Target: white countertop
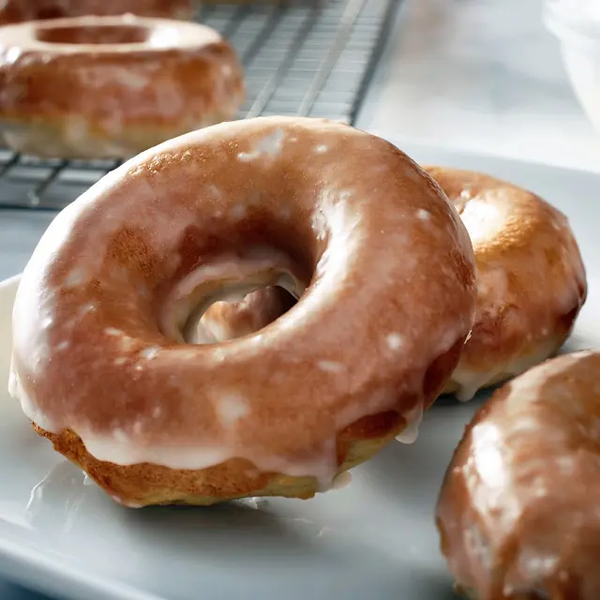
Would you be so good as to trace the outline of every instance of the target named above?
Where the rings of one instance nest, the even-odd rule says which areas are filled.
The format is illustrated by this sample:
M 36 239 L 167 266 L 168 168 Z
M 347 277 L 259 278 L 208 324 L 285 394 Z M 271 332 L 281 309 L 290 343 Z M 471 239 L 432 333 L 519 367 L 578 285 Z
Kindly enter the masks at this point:
M 542 0 L 406 0 L 400 9 L 400 25 L 387 51 L 387 65 L 360 118 L 359 126 L 384 136 L 413 142 L 492 154 L 600 172 L 600 134 L 592 128 L 574 95 L 563 66 L 557 39 L 545 29 L 541 19 Z

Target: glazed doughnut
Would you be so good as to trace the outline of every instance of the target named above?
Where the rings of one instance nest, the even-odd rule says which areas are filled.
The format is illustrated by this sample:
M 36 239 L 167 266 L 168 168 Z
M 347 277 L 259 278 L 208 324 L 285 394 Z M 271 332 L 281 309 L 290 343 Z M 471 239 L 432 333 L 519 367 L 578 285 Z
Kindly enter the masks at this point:
M 463 351 L 459 364 L 445 391 L 455 393 L 460 400 L 469 400 L 480 389 L 519 374 L 555 353 L 569 335 L 587 294 L 586 276 L 580 253 L 567 219 L 561 212 L 531 192 L 484 174 L 442 167 L 425 167 L 455 205 L 471 237 L 476 258 L 478 279 L 477 312 L 475 324 Z
M 436 515 L 443 553 L 460 588 L 476 600 L 597 600 L 600 596 L 600 572 L 597 567 L 600 554 L 600 512 L 596 503 L 600 493 L 600 353 L 587 351 L 551 359 L 515 379 L 496 392 L 470 423 L 448 469 L 438 501 Z
M 128 157 L 166 140 L 186 132 L 232 118 L 243 100 L 243 72 L 233 49 L 216 31 L 201 25 L 178 21 L 150 19 L 128 15 L 121 17 L 84 17 L 34 22 L 0 28 L 0 129 L 7 145 L 20 152 L 53 158 L 117 158 Z
M 191 19 L 195 11 L 196 2 L 192 0 L 4 0 L 0 6 L 0 25 L 18 23 L 26 21 L 95 15 L 93 16 L 114 16 L 129 13 L 147 17 L 181 19 L 186 20 Z
M 565 341 L 586 298 L 587 289 L 585 272 L 578 248 L 567 220 L 563 214 L 534 194 L 503 181 L 478 173 L 441 167 L 426 168 L 457 208 L 472 240 L 478 269 L 477 314 L 475 324 L 463 351 L 459 364 L 445 390 L 463 400 L 470 400 L 479 389 L 502 381 L 523 371 L 553 354 Z M 287 308 L 278 297 L 259 297 L 266 292 L 259 291 L 250 305 L 231 303 L 227 310 L 214 306 L 204 315 L 202 322 L 207 329 L 227 340 L 245 334 L 249 322 L 248 309 L 255 308 L 254 321 L 264 327 L 267 318 L 284 312 Z
M 117 500 L 128 505 L 181 502 L 207 504 L 247 496 L 275 495 L 307 498 L 328 486 L 336 475 L 367 459 L 401 432 L 408 433 L 441 390 L 457 362 L 474 317 L 476 290 L 472 246 L 456 211 L 430 177 L 389 142 L 339 123 L 314 119 L 275 117 L 236 121 L 193 132 L 149 150 L 111 172 L 55 218 L 35 250 L 23 274 L 15 300 L 11 391 L 41 434 Z M 208 305 L 230 293 L 241 294 L 276 284 L 300 299 L 287 313 L 259 332 L 222 344 L 197 344 L 196 323 Z

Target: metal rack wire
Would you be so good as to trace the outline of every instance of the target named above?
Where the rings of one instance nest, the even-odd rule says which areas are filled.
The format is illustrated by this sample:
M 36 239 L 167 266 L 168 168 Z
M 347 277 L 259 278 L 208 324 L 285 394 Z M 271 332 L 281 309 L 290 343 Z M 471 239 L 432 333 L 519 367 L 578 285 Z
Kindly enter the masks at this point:
M 401 0 L 329 0 L 318 2 L 255 4 L 224 4 L 205 5 L 197 19 L 219 31 L 231 42 L 238 52 L 246 71 L 247 99 L 238 117 L 243 118 L 277 114 L 327 117 L 353 123 L 360 106 L 375 62 L 381 51 L 381 40 Z M 42 160 L 0 149 L 0 208 L 48 210 L 58 211 L 71 202 L 105 174 L 120 164 L 115 161 L 85 161 Z

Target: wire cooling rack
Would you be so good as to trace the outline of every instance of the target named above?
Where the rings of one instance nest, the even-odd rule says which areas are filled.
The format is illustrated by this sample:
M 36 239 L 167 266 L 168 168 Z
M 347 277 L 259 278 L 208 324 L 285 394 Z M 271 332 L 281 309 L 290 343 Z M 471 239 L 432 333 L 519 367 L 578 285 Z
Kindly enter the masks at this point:
M 245 68 L 247 97 L 238 117 L 247 118 L 262 115 L 292 115 L 325 117 L 353 123 L 355 119 L 400 0 L 324 0 L 274 1 L 268 3 L 206 4 L 197 16 L 199 21 L 221 32 L 235 47 Z M 119 165 L 117 161 L 85 161 L 42 160 L 0 149 L 0 208 L 49 210 L 56 211 L 70 203 L 105 174 Z

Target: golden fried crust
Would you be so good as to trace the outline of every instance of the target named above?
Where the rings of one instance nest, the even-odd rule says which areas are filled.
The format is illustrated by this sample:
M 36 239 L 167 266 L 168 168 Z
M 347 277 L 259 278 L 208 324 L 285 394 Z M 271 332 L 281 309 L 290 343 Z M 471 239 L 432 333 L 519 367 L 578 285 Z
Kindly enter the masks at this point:
M 598 384 L 600 352 L 579 352 L 549 360 L 516 378 L 496 392 L 469 424 L 448 468 L 437 504 L 436 519 L 441 538 L 441 548 L 459 585 L 479 600 L 502 600 L 548 598 L 559 600 L 594 600 L 600 597 L 600 572 L 596 566 L 600 550 L 600 515 L 597 504 L 600 487 L 600 388 Z
M 243 71 L 233 48 L 212 29 L 197 24 L 129 16 L 119 17 L 78 17 L 7 26 L 0 31 L 0 130 L 7 144 L 18 151 L 44 156 L 70 158 L 118 158 L 130 156 L 175 136 L 234 117 L 244 97 Z
M 98 460 L 88 453 L 80 438 L 70 430 L 66 430 L 57 435 L 45 431 L 34 424 L 34 429 L 53 443 L 55 449 L 80 467 L 109 495 L 117 502 L 132 507 L 159 504 L 178 504 L 209 505 L 228 499 L 265 496 L 274 496 L 307 499 L 324 490 L 319 488 L 319 482 L 313 477 L 292 477 L 273 472 L 268 473 L 262 472 L 246 459 L 235 458 L 215 466 L 199 470 L 182 470 L 146 463 L 124 466 Z M 343 472 L 369 459 L 394 438 L 402 429 L 404 424 L 397 413 L 390 412 L 362 419 L 341 433 L 337 440 L 338 474 Z
M 160 496 L 168 500 L 220 501 L 241 493 L 265 493 L 264 482 L 243 479 L 214 490 L 217 474 L 205 486 L 203 470 L 232 478 L 231 460 L 244 459 L 272 481 L 276 475 L 292 476 L 288 492 L 278 478 L 277 493 L 311 495 L 317 479 L 327 481 L 346 464 L 362 460 L 408 425 L 414 425 L 444 386 L 457 361 L 474 316 L 476 287 L 472 246 L 458 215 L 432 180 L 409 158 L 387 142 L 347 126 L 325 120 L 277 117 L 231 122 L 183 136 L 136 157 L 103 179 L 55 219 L 24 269 L 13 311 L 13 392 L 32 421 L 53 436 L 57 448 L 84 466 L 88 464 L 74 431 L 94 458 L 93 469 L 110 469 L 112 491 L 127 502 L 144 503 Z M 217 291 L 231 285 L 271 286 L 284 280 L 301 299 L 281 317 L 256 333 L 221 344 L 193 344 L 193 317 Z M 195 471 L 195 488 L 178 488 L 170 477 L 181 470 Z M 143 462 L 153 477 L 132 486 Z M 407 282 L 402 292 L 396 283 L 400 278 Z M 124 480 L 114 478 L 117 463 Z M 294 479 L 310 477 L 307 485 Z
M 425 167 L 455 205 L 471 237 L 476 258 L 478 279 L 477 314 L 472 332 L 466 344 L 458 367 L 445 391 L 457 393 L 462 400 L 470 399 L 477 390 L 516 375 L 553 354 L 565 341 L 586 298 L 587 288 L 585 272 L 580 253 L 567 219 L 561 212 L 531 192 L 484 174 L 443 167 Z
M 129 13 L 141 16 L 158 18 L 187 19 L 192 17 L 196 4 L 190 0 L 3 0 L 0 10 L 0 25 L 10 24 L 36 20 L 86 16 L 115 16 Z
M 323 490 L 315 477 L 293 477 L 274 472 L 263 473 L 247 459 L 235 458 L 209 468 L 194 470 L 172 469 L 164 466 L 146 463 L 123 466 L 97 459 L 88 452 L 80 437 L 71 430 L 64 430 L 59 434 L 51 434 L 33 423 L 37 433 L 51 441 L 55 449 L 81 468 L 109 495 L 118 503 L 131 507 L 160 504 L 176 504 L 209 505 L 232 499 L 249 497 L 274 496 L 307 499 Z M 337 473 L 340 474 L 368 460 L 398 435 L 409 424 L 396 412 L 391 411 L 362 418 L 342 431 L 336 440 Z M 424 387 L 426 395 L 425 403 L 429 406 L 438 395 L 448 375 L 458 360 L 462 345 L 458 344 L 432 364 L 426 375 Z

